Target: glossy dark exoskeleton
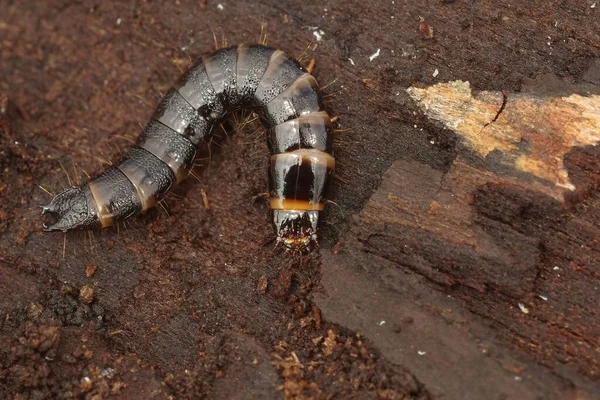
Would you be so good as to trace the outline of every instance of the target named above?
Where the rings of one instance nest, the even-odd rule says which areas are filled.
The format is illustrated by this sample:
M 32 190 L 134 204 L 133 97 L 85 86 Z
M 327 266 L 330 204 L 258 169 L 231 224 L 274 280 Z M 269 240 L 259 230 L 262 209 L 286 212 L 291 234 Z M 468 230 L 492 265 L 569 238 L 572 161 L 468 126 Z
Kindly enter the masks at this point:
M 172 186 L 186 178 L 192 167 L 197 145 L 209 138 L 215 125 L 230 111 L 245 108 L 257 111 L 268 132 L 268 144 L 271 154 L 269 171 L 270 201 L 279 242 L 291 249 L 303 249 L 315 241 L 319 211 L 324 209 L 323 196 L 335 164 L 332 154 L 332 131 L 330 118 L 322 108 L 317 81 L 301 65 L 281 51 L 260 45 L 239 45 L 218 50 L 202 58 L 183 75 L 176 86 L 165 95 L 151 119 L 143 130 L 136 144 L 119 163 L 85 184 L 68 188 L 54 197 L 48 205 L 42 207 L 42 214 L 50 214 L 54 222 L 44 226 L 46 231 L 63 231 L 111 226 L 116 221 L 128 218 L 153 206 L 165 196 Z

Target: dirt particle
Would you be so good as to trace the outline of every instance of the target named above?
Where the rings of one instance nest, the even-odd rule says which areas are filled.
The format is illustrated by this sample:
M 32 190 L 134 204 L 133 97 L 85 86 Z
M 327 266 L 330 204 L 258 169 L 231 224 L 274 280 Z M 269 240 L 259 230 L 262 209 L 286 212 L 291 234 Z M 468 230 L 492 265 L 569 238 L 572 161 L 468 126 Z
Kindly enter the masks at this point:
M 309 316 L 301 319 L 300 320 L 300 327 L 303 328 L 307 327 L 312 325 L 313 321 L 313 317 Z
M 425 18 L 421 17 L 419 17 L 419 36 L 426 39 L 433 39 L 434 33 L 434 31 L 432 27 L 426 22 Z
M 93 351 L 88 349 L 86 349 L 83 354 L 84 358 L 89 360 L 90 359 L 93 357 Z
M 301 299 L 297 301 L 294 305 L 294 309 L 295 315 L 299 318 L 303 316 L 307 313 L 308 309 L 307 311 L 309 305 L 306 301 Z
M 37 303 L 31 303 L 27 310 L 27 314 L 30 319 L 35 319 L 40 315 L 41 315 L 44 309 L 44 308 L 41 304 Z
M 61 336 L 59 327 L 53 326 L 47 326 L 43 325 L 38 327 L 32 325 L 28 325 L 25 330 L 25 335 L 19 339 L 19 342 L 31 349 L 35 349 L 40 353 L 46 353 L 48 350 L 57 346 Z
M 87 265 L 85 273 L 88 278 L 92 277 L 94 274 L 97 266 L 89 264 L 91 265 Z
M 210 205 L 208 196 L 207 192 L 203 189 L 201 189 L 201 193 L 203 201 L 203 202 L 205 209 L 209 210 L 211 208 Z
M 92 286 L 86 285 L 80 289 L 80 298 L 82 302 L 86 304 L 90 304 L 93 302 L 95 293 L 94 294 L 94 289 Z
M 65 284 L 63 285 L 62 285 L 60 290 L 62 294 L 66 294 L 70 295 L 73 294 L 74 290 L 74 288 L 69 285 Z
M 312 309 L 313 313 L 313 317 L 316 329 L 319 330 L 321 329 L 321 312 L 320 308 L 316 305 L 313 305 Z
M 87 392 L 91 390 L 93 385 L 92 382 L 92 381 L 89 377 L 85 377 L 81 379 L 80 384 L 80 390 L 83 392 Z
M 118 381 L 118 382 L 113 383 L 111 386 L 111 394 L 116 394 L 120 393 L 122 389 L 126 387 L 126 384 L 123 382 Z
M 268 280 L 266 276 L 264 275 L 258 279 L 257 286 L 257 291 L 262 294 L 265 294 L 267 290 L 268 286 Z
M 331 356 L 333 353 L 335 349 L 336 345 L 336 334 L 331 329 L 327 331 L 327 336 L 324 341 L 323 346 L 323 353 L 327 356 Z

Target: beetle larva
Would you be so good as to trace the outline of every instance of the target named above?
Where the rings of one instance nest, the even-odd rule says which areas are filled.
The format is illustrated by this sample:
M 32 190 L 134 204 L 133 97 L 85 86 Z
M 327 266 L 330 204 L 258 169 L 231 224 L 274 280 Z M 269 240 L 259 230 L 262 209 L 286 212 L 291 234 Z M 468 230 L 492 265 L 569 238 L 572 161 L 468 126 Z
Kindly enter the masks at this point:
M 323 194 L 335 165 L 332 153 L 332 131 L 330 118 L 322 108 L 317 81 L 297 62 L 281 51 L 260 45 L 239 45 L 218 50 L 204 57 L 190 68 L 160 102 L 154 114 L 137 141 L 118 165 L 110 167 L 98 176 L 85 184 L 68 188 L 56 195 L 48 205 L 42 207 L 42 215 L 49 213 L 53 223 L 44 226 L 45 231 L 63 231 L 111 226 L 115 221 L 124 220 L 153 206 L 164 197 L 174 184 L 186 178 L 192 167 L 197 145 L 209 138 L 214 127 L 228 112 L 241 108 L 256 110 L 267 130 L 268 144 L 271 153 L 269 170 L 270 204 L 277 233 L 277 240 L 290 249 L 303 249 L 315 241 L 319 211 L 324 209 Z

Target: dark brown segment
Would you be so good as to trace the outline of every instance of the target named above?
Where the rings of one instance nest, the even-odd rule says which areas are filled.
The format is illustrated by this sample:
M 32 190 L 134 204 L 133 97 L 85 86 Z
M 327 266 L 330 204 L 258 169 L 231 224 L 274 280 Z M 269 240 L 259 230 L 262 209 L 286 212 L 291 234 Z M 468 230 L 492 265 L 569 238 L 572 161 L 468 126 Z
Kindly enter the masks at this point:
M 136 145 L 148 151 L 168 165 L 175 175 L 178 182 L 182 181 L 187 176 L 193 165 L 196 149 L 193 143 L 156 120 L 151 120 L 144 129 Z
M 215 121 L 221 118 L 225 113 L 225 108 L 214 89 L 207 73 L 206 69 L 202 60 L 200 60 L 189 69 L 182 77 L 177 86 L 177 90 L 186 101 L 203 116 L 211 121 Z
M 242 102 L 251 104 L 254 103 L 254 96 L 258 86 L 267 69 L 272 56 L 275 50 L 261 45 L 253 45 L 251 46 L 243 45 L 238 46 L 237 73 L 237 89 Z
M 112 226 L 114 220 L 123 220 L 141 211 L 141 203 L 137 195 L 135 187 L 123 173 L 117 167 L 110 167 L 94 180 L 88 183 L 92 196 L 96 202 L 98 218 L 102 227 Z
M 265 106 L 282 92 L 301 76 L 305 73 L 304 69 L 297 61 L 290 59 L 283 51 L 276 50 L 273 54 L 268 67 L 259 84 L 255 93 L 255 99 L 260 106 Z
M 147 209 L 153 206 L 166 195 L 168 191 L 176 181 L 176 176 L 168 165 L 151 153 L 139 147 L 133 147 L 126 155 L 122 162 L 117 167 L 129 179 L 136 189 L 141 205 L 142 211 Z
M 203 57 L 203 61 L 206 71 L 208 77 L 216 94 L 227 111 L 230 111 L 238 105 L 240 101 L 240 96 L 237 90 L 237 57 L 238 59 L 237 47 L 227 47 L 219 50 L 208 56 Z
M 275 155 L 271 157 L 270 166 L 270 192 L 271 198 L 285 200 L 306 201 L 313 204 L 321 204 L 330 173 L 333 171 L 335 164 L 333 157 L 326 153 L 319 150 L 311 149 L 313 150 L 299 150 L 292 152 Z
M 180 134 L 184 134 L 186 129 L 197 115 L 196 110 L 180 95 L 178 91 L 171 89 L 165 96 L 159 104 L 153 116 L 153 118 Z
M 312 75 L 306 73 L 293 82 L 289 87 L 275 98 L 269 102 L 265 108 L 265 116 L 271 126 L 280 124 L 291 119 L 321 110 L 318 88 L 318 83 Z
M 300 117 L 283 123 L 269 129 L 268 132 L 268 144 L 271 154 L 277 154 L 291 151 L 299 149 L 309 149 L 313 148 L 332 154 L 333 140 L 333 134 L 330 119 L 326 112 L 321 111 L 305 115 Z

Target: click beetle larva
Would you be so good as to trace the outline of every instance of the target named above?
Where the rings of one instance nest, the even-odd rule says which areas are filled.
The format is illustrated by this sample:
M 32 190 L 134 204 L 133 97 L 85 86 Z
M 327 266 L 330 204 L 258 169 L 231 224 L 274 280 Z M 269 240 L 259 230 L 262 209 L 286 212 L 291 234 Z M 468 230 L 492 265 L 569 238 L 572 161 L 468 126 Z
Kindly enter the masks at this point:
M 277 240 L 289 249 L 305 249 L 315 240 L 319 213 L 324 207 L 323 196 L 335 164 L 332 151 L 332 130 L 330 117 L 323 109 L 317 81 L 304 67 L 281 51 L 261 45 L 242 45 L 220 49 L 203 57 L 184 73 L 176 86 L 167 93 L 139 137 L 136 144 L 117 165 L 109 167 L 97 177 L 82 185 L 69 187 L 55 196 L 50 203 L 42 207 L 42 215 L 49 214 L 53 222 L 48 225 L 44 224 L 44 231 L 65 231 L 106 227 L 137 214 L 153 206 L 164 197 L 174 184 L 182 181 L 190 173 L 198 144 L 208 139 L 214 127 L 229 112 L 240 109 L 249 109 L 257 112 L 267 131 L 268 145 L 271 154 L 269 164 L 270 205 L 277 234 Z

